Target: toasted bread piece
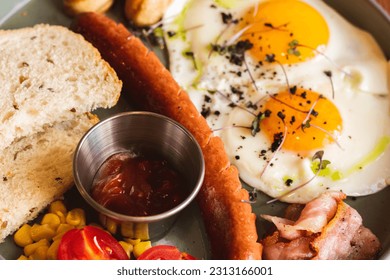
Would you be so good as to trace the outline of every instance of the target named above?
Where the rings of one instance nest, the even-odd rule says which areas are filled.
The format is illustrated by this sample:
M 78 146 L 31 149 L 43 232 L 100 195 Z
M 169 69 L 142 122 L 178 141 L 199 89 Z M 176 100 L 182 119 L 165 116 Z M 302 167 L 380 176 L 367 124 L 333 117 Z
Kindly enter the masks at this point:
M 74 151 L 80 139 L 87 130 L 98 121 L 97 116 L 90 114 L 84 114 L 69 121 L 57 123 L 53 126 L 47 126 L 43 131 L 29 137 L 24 137 L 17 140 L 0 153 L 0 242 L 4 242 L 4 238 L 15 231 L 23 224 L 33 219 L 49 204 L 54 200 L 61 197 L 73 184 L 72 165 Z
M 135 25 L 140 26 L 146 26 L 151 25 L 159 21 L 167 8 L 171 4 L 172 0 L 126 0 L 125 5 L 125 14 L 127 18 L 132 21 Z
M 35 26 L 13 30 L 0 30 L 0 150 L 4 149 L 16 139 L 42 131 L 44 126 L 51 126 L 56 122 L 70 120 L 76 116 L 100 107 L 106 108 L 115 105 L 120 95 L 122 84 L 113 69 L 101 57 L 99 52 L 81 36 L 64 27 L 44 24 L 40 24 Z

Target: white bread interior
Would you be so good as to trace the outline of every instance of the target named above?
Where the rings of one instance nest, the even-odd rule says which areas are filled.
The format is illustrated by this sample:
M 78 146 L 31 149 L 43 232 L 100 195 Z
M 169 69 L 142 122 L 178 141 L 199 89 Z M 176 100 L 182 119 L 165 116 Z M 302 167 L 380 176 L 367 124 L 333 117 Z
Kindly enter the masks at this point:
M 40 24 L 33 27 L 11 30 L 0 30 L 0 151 L 17 139 L 41 131 L 44 125 L 52 125 L 56 122 L 70 120 L 76 115 L 91 111 L 97 108 L 108 108 L 116 104 L 119 97 L 122 85 L 115 72 L 101 57 L 99 52 L 80 35 L 75 33 L 64 27 L 44 24 Z
M 20 138 L 11 145 L 4 149 L 0 155 L 0 187 L 1 191 L 0 200 L 0 244 L 7 235 L 11 234 L 16 230 L 24 223 L 33 219 L 49 204 L 54 200 L 60 198 L 69 188 L 73 186 L 72 163 L 73 155 L 76 147 L 80 139 L 89 128 L 98 121 L 97 116 L 90 114 L 84 114 L 69 121 L 57 123 L 53 126 L 47 127 L 41 132 L 28 137 Z
M 98 108 L 109 108 L 117 104 L 123 84 L 108 63 L 102 59 L 99 52 L 81 36 L 64 27 L 44 24 L 40 24 L 32 27 L 12 30 L 0 30 L 0 243 L 23 224 L 32 220 L 50 203 L 64 194 L 73 185 L 72 162 L 75 149 L 79 141 L 89 128 L 98 121 L 97 116 L 88 113 Z

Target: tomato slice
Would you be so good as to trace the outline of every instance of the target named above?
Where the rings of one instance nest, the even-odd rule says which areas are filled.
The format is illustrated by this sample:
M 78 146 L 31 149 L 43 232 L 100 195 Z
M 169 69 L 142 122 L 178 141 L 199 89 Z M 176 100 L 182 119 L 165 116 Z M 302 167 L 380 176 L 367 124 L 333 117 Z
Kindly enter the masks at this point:
M 115 238 L 108 233 L 101 229 L 93 226 L 86 226 L 81 229 L 73 229 L 64 234 L 59 245 L 57 256 L 58 260 L 125 260 L 129 258 L 123 248 Z
M 157 245 L 148 249 L 140 255 L 137 259 L 138 260 L 195 260 L 196 258 L 187 253 L 179 251 L 177 247 L 169 245 Z

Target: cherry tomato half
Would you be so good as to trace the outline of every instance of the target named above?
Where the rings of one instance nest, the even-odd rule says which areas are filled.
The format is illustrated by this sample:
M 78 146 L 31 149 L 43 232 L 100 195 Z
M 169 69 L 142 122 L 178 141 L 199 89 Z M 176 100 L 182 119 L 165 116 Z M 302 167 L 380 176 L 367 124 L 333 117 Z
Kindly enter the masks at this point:
M 137 259 L 140 260 L 195 260 L 196 258 L 184 252 L 180 252 L 178 248 L 174 246 L 168 245 L 158 245 L 152 247 L 148 249 L 140 255 Z
M 108 233 L 103 230 L 93 226 L 86 226 L 81 229 L 72 229 L 64 234 L 59 245 L 57 257 L 60 260 L 124 260 L 129 259 L 126 253 L 117 240 Z

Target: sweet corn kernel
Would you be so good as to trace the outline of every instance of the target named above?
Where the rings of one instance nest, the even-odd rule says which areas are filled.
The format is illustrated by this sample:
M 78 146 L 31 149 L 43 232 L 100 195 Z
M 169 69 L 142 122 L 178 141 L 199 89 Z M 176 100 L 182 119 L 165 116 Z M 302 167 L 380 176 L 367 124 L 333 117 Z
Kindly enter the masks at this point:
M 47 252 L 49 248 L 49 246 L 44 245 L 36 248 L 36 249 L 29 257 L 30 260 L 46 260 L 47 258 Z
M 124 238 L 124 240 L 128 243 L 129 243 L 134 246 L 135 245 L 141 242 L 141 240 L 139 239 L 132 239 Z
M 117 230 L 117 223 L 111 219 L 107 218 L 105 226 L 108 232 L 112 234 L 116 234 Z
M 24 224 L 14 235 L 14 240 L 17 245 L 21 247 L 25 247 L 25 246 L 33 243 L 34 242 L 30 235 L 31 227 L 30 225 L 26 224 Z
M 57 258 L 57 254 L 59 245 L 61 240 L 59 239 L 60 240 L 55 240 L 50 246 L 47 251 L 47 259 L 50 260 L 56 260 Z
M 52 202 L 49 207 L 49 212 L 52 213 L 57 214 L 57 212 L 60 212 L 65 215 L 67 214 L 67 210 L 65 205 L 62 200 L 58 200 L 53 202 Z
M 139 224 L 135 224 L 135 238 L 138 238 L 142 240 L 149 240 L 149 231 L 148 224 L 146 223 L 137 223 Z
M 134 232 L 134 224 L 129 222 L 130 223 L 122 223 L 121 226 L 121 235 L 124 237 L 129 238 L 133 238 L 135 237 Z
M 75 226 L 68 224 L 60 224 L 57 229 L 55 236 L 52 237 L 53 241 L 60 240 L 65 233 L 70 230 L 75 228 Z
M 138 258 L 143 252 L 152 247 L 150 241 L 142 241 L 133 246 L 133 253 L 136 258 Z
M 53 214 L 55 214 L 59 217 L 60 221 L 61 224 L 65 224 L 66 222 L 66 217 L 67 213 L 65 213 L 65 214 L 59 211 L 58 211 Z
M 42 239 L 37 242 L 30 244 L 24 247 L 24 254 L 27 258 L 28 257 L 33 254 L 38 247 L 43 246 L 49 246 L 49 241 L 46 239 Z
M 34 224 L 31 228 L 30 233 L 32 240 L 36 242 L 42 240 L 40 239 L 45 239 L 49 240 L 54 236 L 56 232 L 51 228 L 49 224 L 44 224 L 42 225 L 38 224 Z
M 84 210 L 80 208 L 74 208 L 67 213 L 66 218 L 66 222 L 79 228 L 84 226 L 86 225 L 86 221 L 85 214 Z
M 42 226 L 43 224 L 47 224 L 55 231 L 56 231 L 61 222 L 61 221 L 58 215 L 53 213 L 48 213 L 44 215 L 41 222 Z
M 133 245 L 124 241 L 119 241 L 119 243 L 125 251 L 129 258 L 130 258 L 131 254 L 133 250 Z

